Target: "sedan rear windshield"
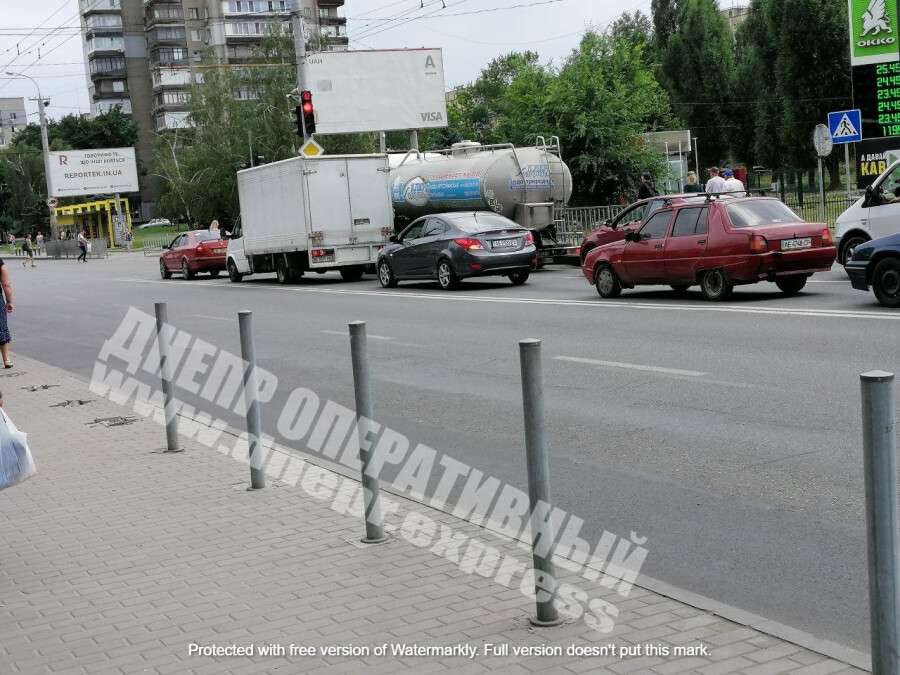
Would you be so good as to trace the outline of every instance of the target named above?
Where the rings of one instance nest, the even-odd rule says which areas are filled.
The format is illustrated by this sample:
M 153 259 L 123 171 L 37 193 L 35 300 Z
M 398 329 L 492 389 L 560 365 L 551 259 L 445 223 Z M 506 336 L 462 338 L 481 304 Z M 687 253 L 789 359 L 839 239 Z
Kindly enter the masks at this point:
M 501 229 L 522 229 L 518 224 L 502 216 L 489 213 L 476 213 L 463 218 L 454 218 L 451 222 L 457 228 L 467 233 L 476 234 Z
M 759 199 L 761 200 L 745 201 L 727 206 L 727 211 L 733 226 L 737 228 L 745 228 L 789 223 L 804 222 L 801 218 L 783 203 L 775 199 Z
M 200 231 L 196 233 L 196 237 L 198 242 L 217 240 L 221 239 L 221 233 L 218 231 Z

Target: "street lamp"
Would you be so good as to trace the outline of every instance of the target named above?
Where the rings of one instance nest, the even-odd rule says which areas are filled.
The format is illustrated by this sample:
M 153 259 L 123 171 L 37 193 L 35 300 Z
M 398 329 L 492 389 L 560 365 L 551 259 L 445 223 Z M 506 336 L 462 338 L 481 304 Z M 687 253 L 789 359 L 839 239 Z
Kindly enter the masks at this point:
M 40 123 L 41 137 L 45 176 L 48 200 L 53 196 L 52 186 L 50 172 L 50 160 L 49 149 L 48 128 L 45 110 L 45 101 L 41 94 L 38 82 L 33 78 L 25 74 L 8 71 L 5 72 L 7 76 L 29 80 L 35 85 L 38 96 L 37 100 Z M 50 208 L 48 203 L 50 215 L 51 238 L 55 239 L 58 235 L 57 230 L 56 212 L 54 208 Z

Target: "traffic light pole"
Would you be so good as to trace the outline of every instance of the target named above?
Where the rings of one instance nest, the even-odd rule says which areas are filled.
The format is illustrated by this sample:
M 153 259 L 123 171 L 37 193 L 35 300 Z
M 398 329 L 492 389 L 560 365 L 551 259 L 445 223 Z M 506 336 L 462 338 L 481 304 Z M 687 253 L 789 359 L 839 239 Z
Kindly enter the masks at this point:
M 304 30 L 304 22 L 301 3 L 301 0 L 294 0 L 291 22 L 295 49 L 297 74 L 297 92 L 307 90 L 306 63 L 306 50 Z M 306 130 L 305 120 L 303 120 L 301 114 L 301 122 L 303 129 L 304 143 L 309 139 L 309 135 Z

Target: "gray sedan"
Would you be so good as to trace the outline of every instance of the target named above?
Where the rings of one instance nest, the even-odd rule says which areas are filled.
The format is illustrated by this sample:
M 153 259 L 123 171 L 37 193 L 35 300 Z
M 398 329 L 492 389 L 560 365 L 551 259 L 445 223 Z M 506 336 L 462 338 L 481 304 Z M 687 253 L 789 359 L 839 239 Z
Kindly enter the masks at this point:
M 509 219 L 491 212 L 461 212 L 430 215 L 415 220 L 399 234 L 391 237 L 391 243 L 381 251 L 377 264 L 379 280 L 383 287 L 395 287 L 400 280 L 436 279 L 444 290 L 455 289 L 463 278 L 481 276 L 507 276 L 514 285 L 524 284 L 537 261 L 536 250 L 532 233 Z

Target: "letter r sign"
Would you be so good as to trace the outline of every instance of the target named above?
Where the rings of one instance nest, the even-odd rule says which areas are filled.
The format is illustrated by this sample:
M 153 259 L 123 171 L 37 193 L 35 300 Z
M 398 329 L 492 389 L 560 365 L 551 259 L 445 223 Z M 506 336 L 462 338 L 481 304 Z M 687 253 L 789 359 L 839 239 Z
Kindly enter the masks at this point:
M 67 165 L 68 161 L 68 159 L 66 155 L 60 155 L 58 156 L 59 166 L 63 166 Z

